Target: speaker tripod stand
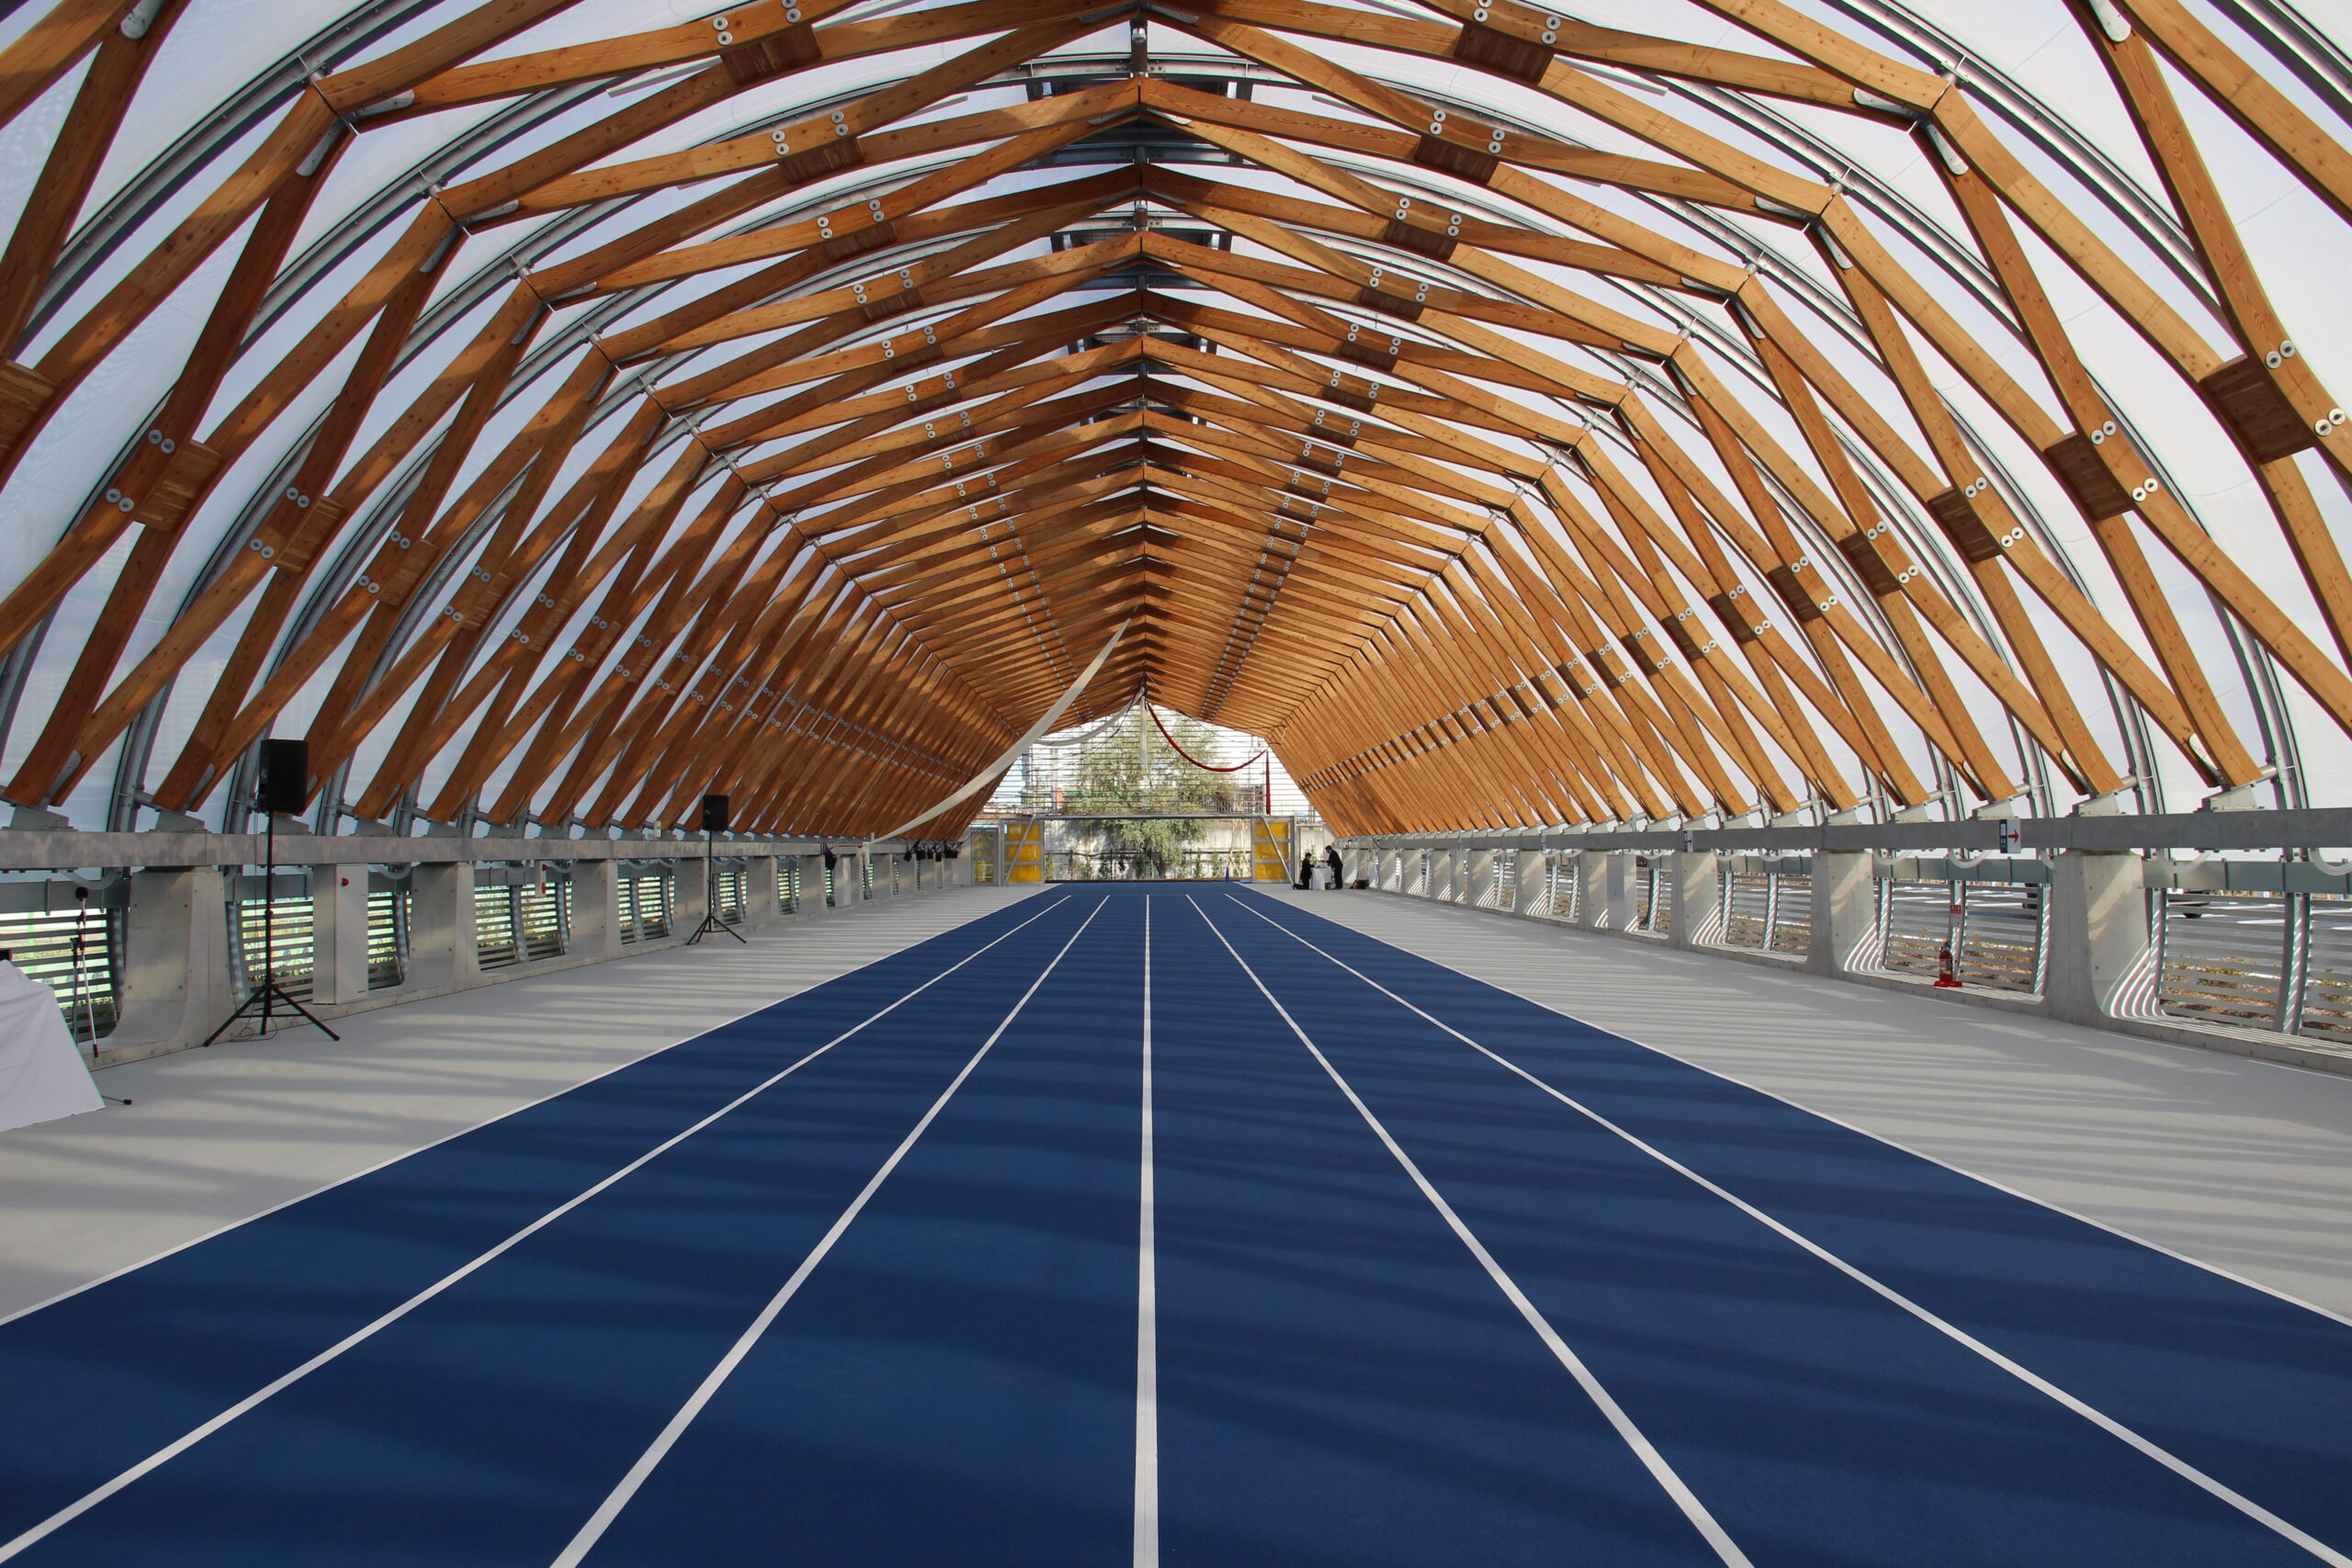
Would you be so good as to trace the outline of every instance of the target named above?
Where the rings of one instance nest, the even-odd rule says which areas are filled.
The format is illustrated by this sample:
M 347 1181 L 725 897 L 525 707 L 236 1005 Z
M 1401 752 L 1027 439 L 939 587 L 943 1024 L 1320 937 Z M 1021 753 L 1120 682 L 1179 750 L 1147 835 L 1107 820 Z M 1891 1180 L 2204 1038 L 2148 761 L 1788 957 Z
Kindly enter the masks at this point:
M 74 994 L 81 999 L 85 1030 L 89 1039 L 94 1068 L 100 1044 L 95 1011 L 95 998 L 88 972 L 86 926 L 89 893 L 88 886 L 77 886 L 74 890 L 77 902 L 75 931 L 71 942 L 71 952 Z M 131 1100 L 101 1093 L 101 1099 L 107 1103 L 130 1106 Z
M 687 946 L 698 943 L 708 936 L 721 931 L 748 945 L 747 939 L 718 914 L 712 842 L 713 833 L 706 829 L 706 914 L 702 921 L 686 940 Z
M 266 811 L 266 867 L 263 961 L 261 978 L 240 1006 L 201 1043 L 208 1048 L 242 1019 L 257 1018 L 260 1026 L 258 1036 L 267 1036 L 274 1013 L 280 1010 L 299 1016 L 336 1042 L 341 1037 L 277 983 L 274 961 L 275 862 L 275 813 Z

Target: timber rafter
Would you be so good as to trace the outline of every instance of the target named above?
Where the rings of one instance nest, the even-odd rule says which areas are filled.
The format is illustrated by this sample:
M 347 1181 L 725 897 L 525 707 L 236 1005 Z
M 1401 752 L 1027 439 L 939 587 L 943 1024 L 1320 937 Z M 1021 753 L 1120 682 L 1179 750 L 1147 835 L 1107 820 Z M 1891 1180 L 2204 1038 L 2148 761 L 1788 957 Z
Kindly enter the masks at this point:
M 949 794 L 1032 724 L 1120 626 L 1122 642 L 1069 718 L 1086 723 L 1143 692 L 1176 709 L 1267 737 L 1329 821 L 1348 831 L 2039 804 L 2271 777 L 2291 715 L 2352 731 L 2352 582 L 2330 513 L 2352 489 L 2352 436 L 2324 364 L 2302 350 L 2194 130 L 2206 98 L 2316 201 L 2342 264 L 2352 152 L 2174 0 L 2079 0 L 2077 42 L 2130 125 L 2188 280 L 2175 288 L 2001 130 L 1968 85 L 1768 0 L 1694 0 L 1752 40 L 1744 50 L 1601 28 L 1505 0 L 1418 0 L 1418 17 L 1318 0 L 1205 0 L 1182 8 L 1038 0 L 915 6 L 766 0 L 625 37 L 585 37 L 561 0 L 455 4 L 410 42 L 322 71 L 166 218 L 121 227 L 122 263 L 48 298 L 164 36 L 202 5 L 62 3 L 0 52 L 0 120 L 55 95 L 62 123 L 0 261 L 0 451 L 20 569 L 0 590 L 14 729 L 3 794 L 21 807 L 246 810 L 224 795 L 259 737 L 307 734 L 322 817 L 673 827 L 715 789 L 752 830 L 874 831 Z M 1860 146 L 1922 159 L 1946 206 L 1900 213 L 1703 108 L 1724 98 L 1836 118 Z M 568 105 L 531 138 L 482 143 L 439 185 L 370 205 L 368 138 L 421 145 L 506 101 Z M 165 310 L 191 321 L 144 417 L 107 407 L 109 362 L 147 347 Z M 2179 434 L 2237 465 L 2245 504 L 2222 516 L 2178 492 L 2162 437 Z M 121 427 L 71 515 L 46 509 L 68 430 Z M 2158 403 L 2199 429 L 2152 431 L 2131 375 L 2171 378 Z

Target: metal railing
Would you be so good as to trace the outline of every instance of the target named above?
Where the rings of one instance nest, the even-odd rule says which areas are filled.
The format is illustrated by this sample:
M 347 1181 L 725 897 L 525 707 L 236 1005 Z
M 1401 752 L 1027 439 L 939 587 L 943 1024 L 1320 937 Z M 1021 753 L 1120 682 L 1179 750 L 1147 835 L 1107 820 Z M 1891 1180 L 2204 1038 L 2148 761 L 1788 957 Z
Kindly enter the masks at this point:
M 2300 1021 L 2298 975 L 2303 916 L 2298 895 L 2158 889 L 2151 895 L 2152 926 L 2155 934 L 2158 1011 L 2165 1016 L 2285 1032 Z
M 121 960 L 125 921 L 123 909 L 102 893 L 85 899 L 74 899 L 72 890 L 83 884 L 51 883 L 42 889 L 43 903 L 54 896 L 62 908 L 0 911 L 0 944 L 21 973 L 53 988 L 71 1032 L 79 1043 L 90 1044 L 110 1034 L 119 1016 Z
M 1628 930 L 1648 935 L 1669 937 L 1674 927 L 1670 881 L 1660 874 L 1660 864 L 1653 856 L 1634 856 L 1632 912 Z
M 672 870 L 642 872 L 617 879 L 616 918 L 621 941 L 625 943 L 665 938 L 670 932 L 673 919 L 675 875 Z
M 477 966 L 485 971 L 522 963 L 561 956 L 567 948 L 571 921 L 571 879 L 567 876 L 476 886 L 475 896 Z
M 2305 894 L 2304 898 L 2304 953 L 2301 967 L 2301 993 L 2296 1001 L 2294 1033 L 2352 1044 L 2352 897 L 2332 894 Z
M 371 885 L 368 905 L 368 987 L 370 990 L 393 988 L 404 984 L 407 976 L 410 935 L 411 891 L 404 879 L 389 886 Z
M 748 903 L 748 877 L 743 868 L 720 865 L 713 868 L 711 879 L 711 912 L 729 923 L 741 923 L 746 917 Z
M 1576 858 L 1547 851 L 1544 869 L 1544 888 L 1531 912 L 1552 919 L 1574 922 L 1580 915 L 1582 885 Z
M 1532 851 L 1526 874 L 1544 878 L 1519 913 L 1684 944 L 1824 960 L 1838 972 L 1918 980 L 1939 977 L 1947 943 L 1961 989 L 2071 1020 L 2180 1037 L 2155 1025 L 2222 1028 L 2321 1048 L 2312 1061 L 2352 1058 L 2352 808 L 2211 810 L 2181 814 L 1677 828 L 1620 826 L 1404 834 L 1342 840 L 1387 891 L 1504 905 L 1497 892 Z M 1833 920 L 1838 951 L 1815 952 L 1821 919 Z M 1689 883 L 1697 855 L 1710 857 L 1713 886 Z
M 2352 1043 L 2352 896 L 2328 892 L 2211 890 L 2173 887 L 2152 891 L 2150 914 L 2156 953 L 2156 1008 L 2160 1016 L 2300 1035 L 2334 1043 Z
M 613 886 L 622 951 L 679 938 L 675 855 L 699 859 L 700 845 L 677 839 L 615 839 L 280 834 L 276 874 L 263 872 L 261 835 L 0 829 L 0 945 L 26 976 L 50 987 L 73 1035 L 107 1063 L 195 1045 L 266 976 L 293 998 L 342 1010 L 398 1000 L 425 978 L 435 990 L 510 977 L 538 960 L 575 961 L 572 867 L 603 866 L 586 886 Z M 741 838 L 723 839 L 713 890 L 718 909 L 732 921 L 753 919 L 753 874 L 775 866 L 778 914 L 809 913 L 820 842 Z M 895 874 L 901 893 L 938 882 L 911 858 Z M 449 925 L 464 882 L 470 881 L 471 925 Z M 65 875 L 62 867 L 113 866 L 97 875 Z M 463 881 L 424 869 L 470 867 Z M 936 845 L 876 845 L 884 855 Z
M 261 983 L 265 971 L 288 996 L 305 1001 L 312 995 L 314 974 L 314 912 L 307 872 L 277 872 L 274 880 L 266 874 L 247 874 L 230 876 L 230 959 L 239 991 L 250 991 Z
M 1896 863 L 1894 874 L 1878 877 L 1877 967 L 1890 972 L 1933 977 L 1940 973 L 1943 948 L 1951 943 L 1956 977 L 1962 986 L 2038 996 L 2044 985 L 2048 945 L 2047 864 L 2037 861 L 2009 860 L 1972 863 L 1929 862 Z
M 1810 945 L 1812 884 L 1809 860 L 1757 860 L 1727 859 L 1721 870 L 1721 897 L 1724 922 L 1719 941 L 1724 946 L 1801 956 Z

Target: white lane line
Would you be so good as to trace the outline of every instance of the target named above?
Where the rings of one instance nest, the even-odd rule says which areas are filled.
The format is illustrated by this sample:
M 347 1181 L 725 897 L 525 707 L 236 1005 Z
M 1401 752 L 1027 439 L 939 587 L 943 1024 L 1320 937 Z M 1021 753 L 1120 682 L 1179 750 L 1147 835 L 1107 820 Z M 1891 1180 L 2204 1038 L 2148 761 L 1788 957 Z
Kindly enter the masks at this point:
M 814 1247 L 555 1559 L 550 1568 L 573 1568 L 586 1557 L 706 1406 L 752 1351 L 759 1340 L 1006 1031 L 1106 905 L 1109 898 L 1101 898 L 1080 925 Z
M 678 1047 L 707 1037 L 809 991 L 852 976 L 989 917 L 981 913 L 927 935 L 915 937 L 901 946 L 848 967 L 790 994 L 757 1005 L 600 1070 L 588 1077 L 482 1118 L 412 1148 L 406 1149 L 245 1215 L 222 1222 L 211 1229 L 1 1315 L 0 1327 L 209 1241 L 312 1198 L 375 1174 L 387 1168 L 640 1065 Z
M 1055 902 L 719 1108 L 602 1179 L 413 1296 L 0 1546 L 0 1562 L 9 1560 L 244 1415 L 423 1306 L 560 1219 L 768 1089 L 1068 901 L 1067 897 Z
M 1752 1562 L 1650 1440 L 1472 1231 L 1200 906 L 1187 896 L 1201 918 L 1487 1273 L 1580 1387 L 1662 1489 L 1728 1568 L 1752 1568 Z
M 1133 1527 L 1133 1568 L 1158 1568 L 1159 1561 L 1156 1314 L 1156 1247 L 1151 964 L 1151 897 L 1143 897 L 1142 1003 L 1136 1419 Z
M 1595 1111 L 1394 992 L 1303 936 L 1235 898 L 1243 908 L 1370 987 L 1740 1212 L 2056 1403 L 2335 1568 L 2352 1568 L 2352 1556 L 2346 1555 L 2003 1353 L 1660 1150 Z
M 2350 1327 L 2352 1314 L 2306 1299 L 2275 1284 L 2254 1279 L 2101 1217 L 2095 1216 L 1937 1154 L 1881 1130 L 1868 1127 L 1722 1067 L 1699 1062 L 1674 1046 L 1656 1044 L 1620 1026 L 1605 1026 L 1499 981 L 1480 981 L 1550 1013 L 1581 1024 L 1708 1076 L 1905 1153 L 1917 1159 L 2164 1256 L 2211 1275 Z M 1367 930 L 1322 915 L 1322 919 L 1383 945 L 1402 946 Z M 2131 1043 L 2179 1052 L 2199 1052 L 2202 1047 L 2150 1040 L 2135 1040 Z M 2348 1081 L 2343 1074 L 2316 1073 L 2340 1085 Z M 1434 960 L 1459 974 L 1475 979 L 1468 969 Z M 1763 976 L 1776 984 L 1795 985 L 1793 978 Z M 2282 1066 L 2261 1058 L 2242 1057 L 2239 1061 Z

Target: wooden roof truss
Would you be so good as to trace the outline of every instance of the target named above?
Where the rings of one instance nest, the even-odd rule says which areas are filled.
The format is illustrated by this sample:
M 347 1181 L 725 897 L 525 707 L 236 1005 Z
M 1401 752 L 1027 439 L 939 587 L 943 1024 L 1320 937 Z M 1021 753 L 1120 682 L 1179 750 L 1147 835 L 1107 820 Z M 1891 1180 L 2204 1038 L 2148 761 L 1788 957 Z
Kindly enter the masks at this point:
M 1502 0 L 1419 0 L 1419 17 L 1314 0 L 999 0 L 915 8 L 765 0 L 626 38 L 560 41 L 565 0 L 494 0 L 320 73 L 286 97 L 240 164 L 193 167 L 178 218 L 141 230 L 91 197 L 108 150 L 188 0 L 64 0 L 0 52 L 0 115 L 71 99 L 0 266 L 0 463 L 9 474 L 69 422 L 114 419 L 99 372 L 169 303 L 198 321 L 161 396 L 69 518 L 12 512 L 38 539 L 0 604 L 17 730 L 1 794 L 25 808 L 68 803 L 113 768 L 109 813 L 240 811 L 240 760 L 267 733 L 306 733 L 322 818 L 678 826 L 715 790 L 751 829 L 870 833 L 947 795 L 1028 728 L 1120 626 L 1118 650 L 1068 716 L 1087 723 L 1135 695 L 1268 737 L 1328 820 L 1351 832 L 1991 806 L 2154 792 L 2162 774 L 2226 791 L 2277 773 L 2287 684 L 2304 711 L 2352 729 L 2352 581 L 2321 495 L 2352 477 L 2345 413 L 2271 299 L 2193 126 L 2218 109 L 2337 222 L 2352 221 L 2352 151 L 2177 0 L 2081 0 L 2075 20 L 2137 133 L 2181 270 L 2170 280 L 2036 172 L 1973 89 L 1766 0 L 1696 0 L 1748 35 L 1746 51 L 1613 31 Z M 2233 445 L 2295 577 L 2198 513 L 2118 396 L 2114 322 Z M 1916 147 L 1945 201 L 1939 254 L 1874 186 L 1757 151 L 1710 102 Z M 390 205 L 329 192 L 361 142 L 502 104 L 547 106 L 469 151 L 451 176 Z M 101 229 L 144 247 L 102 288 L 60 265 Z M 60 607 L 96 600 L 78 643 L 54 640 Z

